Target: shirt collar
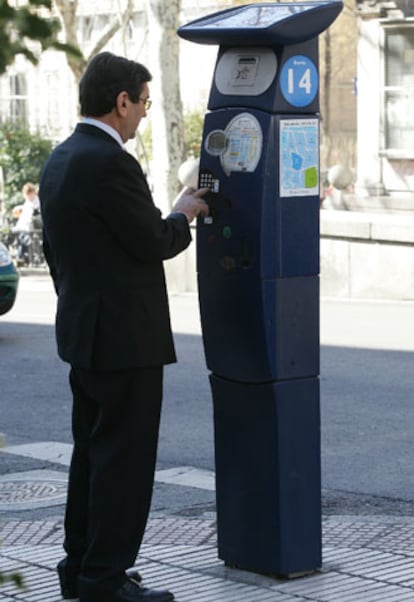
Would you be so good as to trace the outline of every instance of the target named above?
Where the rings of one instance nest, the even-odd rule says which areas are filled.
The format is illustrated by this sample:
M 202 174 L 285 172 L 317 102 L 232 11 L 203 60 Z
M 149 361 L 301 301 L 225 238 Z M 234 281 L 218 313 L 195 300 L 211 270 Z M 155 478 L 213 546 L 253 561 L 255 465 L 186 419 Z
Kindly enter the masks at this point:
M 119 133 L 113 128 L 107 124 L 97 119 L 90 117 L 82 117 L 82 123 L 88 124 L 96 127 L 102 130 L 108 134 L 112 137 L 118 142 L 122 149 L 126 150 L 125 149 L 123 141 Z

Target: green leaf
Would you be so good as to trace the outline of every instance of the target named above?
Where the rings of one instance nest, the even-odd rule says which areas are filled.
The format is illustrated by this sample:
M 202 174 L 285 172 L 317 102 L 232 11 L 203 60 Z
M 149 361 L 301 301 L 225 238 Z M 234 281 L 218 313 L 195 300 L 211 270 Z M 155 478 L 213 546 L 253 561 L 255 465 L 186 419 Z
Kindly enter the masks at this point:
M 12 19 L 15 12 L 15 9 L 9 6 L 7 2 L 3 2 L 3 4 L 0 4 L 0 21 L 11 19 Z
M 36 40 L 42 40 L 53 35 L 54 31 L 53 22 L 43 19 L 36 15 L 29 12 L 25 7 L 17 11 L 15 22 L 17 28 L 21 36 Z
M 27 0 L 29 1 L 29 5 L 34 6 L 41 7 L 43 6 L 49 9 L 53 8 L 52 7 L 52 3 L 51 0 Z
M 16 54 L 22 54 L 32 62 L 37 64 L 38 58 L 27 46 L 27 40 L 35 40 L 41 44 L 42 49 L 53 47 L 59 49 L 58 34 L 61 26 L 59 19 L 51 17 L 50 13 L 47 17 L 40 16 L 38 10 L 42 7 L 50 11 L 52 4 L 51 0 L 28 0 L 27 4 L 18 8 L 10 6 L 8 0 L 0 0 L 0 75 L 5 72 L 8 66 L 13 63 Z M 72 55 L 77 56 L 77 49 L 71 49 Z
M 21 574 L 19 573 L 5 574 L 1 572 L 0 573 L 0 585 L 3 585 L 7 583 L 7 582 L 11 582 L 15 584 L 19 589 L 23 589 L 25 586 L 24 580 Z
M 24 581 L 22 575 L 18 573 L 13 573 L 10 578 L 15 584 L 18 588 L 23 588 L 24 586 Z
M 82 52 L 79 47 L 73 46 L 69 44 L 65 43 L 57 42 L 53 42 L 52 46 L 57 50 L 63 51 L 64 52 L 68 55 L 81 59 L 83 58 L 83 56 Z

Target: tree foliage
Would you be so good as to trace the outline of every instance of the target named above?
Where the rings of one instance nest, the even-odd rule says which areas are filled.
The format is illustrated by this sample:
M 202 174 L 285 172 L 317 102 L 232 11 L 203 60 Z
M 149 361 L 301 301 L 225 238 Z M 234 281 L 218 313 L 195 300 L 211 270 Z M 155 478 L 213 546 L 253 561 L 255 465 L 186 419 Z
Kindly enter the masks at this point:
M 60 29 L 59 20 L 51 17 L 52 0 L 30 0 L 23 6 L 11 6 L 8 0 L 0 0 L 0 74 L 4 73 L 9 65 L 13 63 L 16 55 L 22 54 L 35 65 L 39 59 L 35 51 L 33 42 L 37 42 L 42 50 L 53 47 L 64 51 L 74 56 L 78 54 L 75 48 L 59 42 L 57 37 Z
M 0 125 L 0 164 L 3 168 L 4 186 L 6 206 L 10 208 L 18 203 L 22 202 L 21 191 L 24 184 L 28 181 L 32 182 L 36 184 L 39 180 L 41 170 L 52 149 L 52 143 L 38 134 L 33 134 L 22 124 L 6 122 Z

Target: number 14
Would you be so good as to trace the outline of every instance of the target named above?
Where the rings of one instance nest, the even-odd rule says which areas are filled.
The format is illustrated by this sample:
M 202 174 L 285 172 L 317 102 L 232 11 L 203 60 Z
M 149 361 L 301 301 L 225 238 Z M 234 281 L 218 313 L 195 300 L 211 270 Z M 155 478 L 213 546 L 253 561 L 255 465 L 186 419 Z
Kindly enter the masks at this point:
M 307 68 L 300 79 L 298 85 L 298 87 L 304 90 L 306 94 L 311 94 L 312 85 L 311 78 L 311 72 L 309 68 Z M 292 68 L 288 68 L 288 94 L 295 94 L 295 70 Z

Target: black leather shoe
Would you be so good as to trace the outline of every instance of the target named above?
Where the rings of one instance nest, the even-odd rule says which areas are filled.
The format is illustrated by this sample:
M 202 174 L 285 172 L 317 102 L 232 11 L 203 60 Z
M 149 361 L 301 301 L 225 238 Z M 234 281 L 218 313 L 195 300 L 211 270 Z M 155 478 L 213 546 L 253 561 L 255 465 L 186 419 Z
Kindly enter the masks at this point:
M 78 592 L 77 583 L 78 573 L 78 569 L 75 570 L 68 567 L 66 559 L 64 559 L 57 564 L 57 569 L 60 585 L 62 596 L 64 600 L 74 600 L 78 599 Z
M 103 584 L 97 585 L 85 578 L 79 578 L 79 588 L 80 602 L 173 602 L 174 598 L 173 594 L 166 590 L 154 590 L 143 587 L 140 583 L 129 577 L 117 590 L 110 590 Z
M 57 568 L 61 591 L 63 600 L 79 601 L 78 588 L 78 577 L 79 569 L 69 568 L 65 559 L 64 559 L 58 563 Z M 139 572 L 134 567 L 126 571 L 127 576 L 141 585 L 142 578 Z
M 113 600 L 115 602 L 172 602 L 174 599 L 174 595 L 167 590 L 155 590 L 143 587 L 133 579 L 130 578 L 115 592 Z

